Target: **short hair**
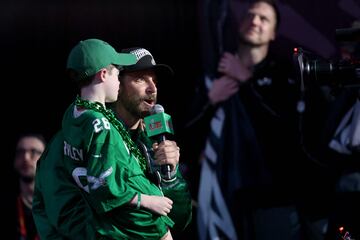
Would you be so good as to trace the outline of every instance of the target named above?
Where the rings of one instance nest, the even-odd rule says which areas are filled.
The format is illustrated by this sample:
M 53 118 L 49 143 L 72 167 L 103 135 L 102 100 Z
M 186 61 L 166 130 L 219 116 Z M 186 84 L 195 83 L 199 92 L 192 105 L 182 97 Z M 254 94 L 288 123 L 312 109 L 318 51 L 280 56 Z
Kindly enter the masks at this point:
M 278 31 L 280 24 L 281 21 L 280 12 L 277 1 L 275 0 L 255 0 L 250 3 L 250 7 L 257 3 L 262 2 L 266 3 L 272 7 L 275 13 L 276 22 L 275 26 L 275 30 Z
M 17 138 L 16 145 L 24 138 L 31 137 L 35 138 L 39 140 L 43 143 L 44 146 L 46 146 L 47 142 L 43 134 L 39 133 L 29 132 L 25 132 L 27 133 L 21 133 Z
M 90 84 L 94 78 L 95 74 L 81 79 L 81 81 L 78 79 L 80 79 L 80 75 L 83 75 L 77 71 L 73 69 L 67 69 L 67 73 L 69 77 L 77 86 L 80 90 L 83 87 L 90 85 Z M 105 67 L 103 67 L 109 71 L 112 71 L 112 69 L 117 68 L 119 67 L 111 64 Z

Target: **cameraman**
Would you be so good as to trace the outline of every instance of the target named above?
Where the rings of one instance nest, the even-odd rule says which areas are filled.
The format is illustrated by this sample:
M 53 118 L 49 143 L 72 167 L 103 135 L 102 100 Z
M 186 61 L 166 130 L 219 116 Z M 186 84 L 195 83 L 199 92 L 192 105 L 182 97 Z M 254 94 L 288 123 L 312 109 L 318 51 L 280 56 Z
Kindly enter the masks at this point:
M 360 164 L 359 165 L 360 156 L 360 79 L 357 78 L 358 85 L 348 87 L 345 85 L 339 92 L 334 101 L 325 126 L 325 130 L 324 141 L 327 145 L 325 151 L 324 156 L 330 160 L 334 167 L 338 172 L 338 179 L 336 183 L 334 207 L 329 219 L 328 229 L 326 239 L 330 240 L 345 236 L 347 232 L 351 235 L 351 239 L 359 239 L 360 235 Z M 352 45 L 343 45 L 341 49 L 342 57 L 356 63 L 360 58 L 360 42 Z
M 345 89 L 343 93 L 339 95 L 334 103 L 334 111 L 329 114 L 329 120 L 326 125 L 328 141 L 327 150 L 324 156 L 329 160 L 331 160 L 333 168 L 337 170 L 338 176 L 338 180 L 336 184 L 334 204 L 333 211 L 330 216 L 328 228 L 327 239 L 335 239 L 340 233 L 339 228 L 344 226 L 344 230 L 349 232 L 353 236 L 360 236 L 359 206 L 360 202 L 360 170 L 359 165 L 360 153 L 359 149 L 360 145 L 360 102 L 357 91 L 353 90 Z M 353 100 L 353 104 L 349 103 Z
M 302 108 L 298 108 L 299 116 L 299 125 L 301 144 L 303 151 L 315 167 L 315 171 L 307 170 L 307 177 L 311 184 L 306 186 L 314 190 L 310 200 L 304 202 L 304 209 L 309 209 L 310 203 L 315 203 L 315 208 L 310 208 L 309 215 L 316 220 L 321 219 L 321 232 L 326 240 L 345 239 L 359 239 L 360 223 L 360 213 L 359 209 L 360 201 L 360 120 L 360 79 L 359 75 L 360 43 L 353 39 L 346 39 L 347 42 L 341 42 L 339 62 L 335 64 L 323 61 L 317 57 L 313 61 L 311 55 L 303 54 L 296 55 L 299 62 L 301 81 L 301 102 L 305 103 Z

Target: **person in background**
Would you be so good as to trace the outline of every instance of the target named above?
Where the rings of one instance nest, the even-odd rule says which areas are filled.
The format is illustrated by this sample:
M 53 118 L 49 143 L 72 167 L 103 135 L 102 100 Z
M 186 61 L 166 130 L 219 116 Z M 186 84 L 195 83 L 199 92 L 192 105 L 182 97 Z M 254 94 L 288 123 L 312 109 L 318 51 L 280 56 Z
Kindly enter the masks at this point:
M 359 239 L 360 235 L 360 208 L 359 204 L 360 200 L 360 167 L 359 163 L 360 155 L 360 84 L 356 87 L 344 87 L 332 96 L 335 99 L 329 103 L 330 107 L 326 115 L 327 119 L 324 123 L 322 134 L 323 132 L 321 155 L 319 158 L 328 163 L 337 179 L 334 189 L 334 196 L 333 196 L 326 237 L 325 240 L 334 240 L 342 238 L 345 239 Z
M 325 91 L 323 95 L 327 101 L 328 107 L 324 114 L 325 118 L 321 130 L 320 154 L 319 158 L 328 163 L 337 178 L 334 188 L 334 198 L 329 218 L 329 222 L 325 240 L 346 239 L 360 239 L 360 233 L 360 166 L 359 162 L 360 156 L 360 81 L 359 76 L 355 74 L 351 75 L 344 72 L 340 72 L 331 79 L 326 79 L 320 87 L 326 87 L 331 90 Z M 355 37 L 339 43 L 340 47 L 340 61 L 337 63 L 352 69 L 355 73 L 360 57 L 360 39 Z M 351 29 L 360 29 L 360 20 L 355 20 L 352 24 Z M 315 97 L 313 101 L 319 101 Z M 330 80 L 335 79 L 335 81 Z
M 302 213 L 308 215 L 307 222 L 303 221 L 317 238 L 313 235 L 311 239 L 359 239 L 359 215 L 360 175 L 358 162 L 359 156 L 360 134 L 360 121 L 359 108 L 360 85 L 356 72 L 357 63 L 360 58 L 360 45 L 355 35 L 348 35 L 338 42 L 339 50 L 332 60 L 325 60 L 308 52 L 303 52 L 302 56 L 304 60 L 313 59 L 308 61 L 312 74 L 304 75 L 303 80 L 305 86 L 302 91 L 306 108 L 301 117 L 302 135 L 302 147 L 312 161 L 318 163 L 316 174 L 318 181 L 314 181 L 310 168 L 306 169 L 306 179 L 312 179 L 312 184 L 305 185 L 308 189 L 307 200 L 301 204 Z M 322 72 L 312 66 L 319 61 L 332 67 L 331 71 Z M 321 188 L 317 187 L 316 191 L 311 191 L 317 183 L 322 183 Z M 356 20 L 352 27 L 356 29 Z M 310 225 L 311 221 L 315 224 Z
M 32 207 L 34 187 L 34 183 L 37 161 L 38 161 L 46 146 L 45 138 L 41 134 L 35 133 L 27 133 L 21 135 L 17 140 L 15 152 L 14 167 L 18 177 L 19 189 L 15 204 L 16 204 L 16 235 L 15 239 L 24 240 L 40 240 L 34 223 L 32 212 Z
M 275 40 L 280 21 L 280 15 L 275 1 L 267 0 L 257 0 L 251 2 L 244 17 L 238 27 L 239 38 L 236 50 L 232 52 L 224 52 L 217 63 L 218 77 L 205 76 L 199 84 L 194 97 L 189 104 L 189 120 L 186 128 L 189 133 L 184 135 L 193 136 L 189 144 L 202 143 L 199 153 L 201 158 L 201 170 L 198 194 L 197 225 L 200 239 L 296 239 L 300 237 L 299 215 L 297 209 L 298 190 L 302 183 L 302 172 L 300 167 L 303 161 L 297 138 L 297 105 L 298 91 L 291 64 L 270 51 L 270 44 Z

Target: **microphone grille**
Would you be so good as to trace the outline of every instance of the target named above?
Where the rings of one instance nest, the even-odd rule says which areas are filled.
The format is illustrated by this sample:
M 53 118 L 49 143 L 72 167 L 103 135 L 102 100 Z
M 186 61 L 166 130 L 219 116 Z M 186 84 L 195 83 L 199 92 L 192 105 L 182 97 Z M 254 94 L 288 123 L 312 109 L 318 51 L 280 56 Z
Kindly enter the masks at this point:
M 163 106 L 159 104 L 155 104 L 152 109 L 151 112 L 153 114 L 161 113 L 165 112 Z

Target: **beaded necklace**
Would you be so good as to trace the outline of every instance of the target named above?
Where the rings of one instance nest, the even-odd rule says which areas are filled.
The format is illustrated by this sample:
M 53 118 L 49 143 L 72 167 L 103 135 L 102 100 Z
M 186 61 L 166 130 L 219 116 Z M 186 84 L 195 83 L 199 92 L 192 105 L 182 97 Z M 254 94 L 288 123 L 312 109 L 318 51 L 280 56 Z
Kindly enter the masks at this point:
M 105 109 L 103 105 L 101 103 L 97 102 L 92 102 L 85 100 L 81 99 L 78 95 L 75 102 L 76 106 L 83 107 L 87 109 L 89 109 L 102 113 L 108 120 L 117 130 L 120 134 L 127 147 L 131 153 L 133 153 L 139 164 L 141 169 L 145 172 L 146 170 L 146 159 L 141 153 L 138 147 L 131 138 L 128 131 L 125 128 L 122 122 L 118 120 L 112 110 L 108 109 Z

